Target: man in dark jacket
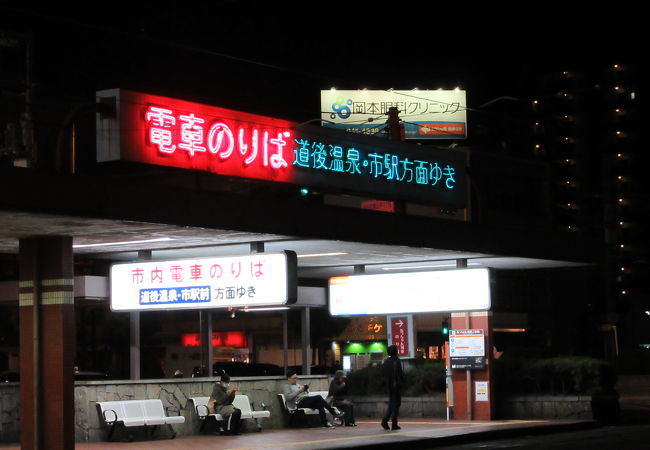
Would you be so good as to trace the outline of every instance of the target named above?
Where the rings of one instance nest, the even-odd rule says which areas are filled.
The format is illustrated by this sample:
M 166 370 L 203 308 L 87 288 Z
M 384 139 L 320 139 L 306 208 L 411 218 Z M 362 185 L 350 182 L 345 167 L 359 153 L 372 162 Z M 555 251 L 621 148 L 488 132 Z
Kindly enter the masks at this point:
M 227 374 L 221 375 L 220 382 L 214 384 L 208 405 L 212 412 L 222 415 L 227 425 L 227 431 L 234 435 L 238 435 L 241 418 L 241 410 L 232 405 L 234 399 L 237 391 L 236 387 L 230 388 L 230 378 Z
M 384 377 L 388 388 L 389 400 L 388 407 L 381 423 L 382 427 L 386 430 L 389 430 L 388 419 L 392 419 L 391 430 L 399 430 L 398 421 L 399 410 L 401 403 L 401 389 L 404 382 L 404 378 L 401 360 L 397 357 L 398 350 L 396 345 L 392 345 L 387 348 L 388 357 L 384 362 L 382 368 Z

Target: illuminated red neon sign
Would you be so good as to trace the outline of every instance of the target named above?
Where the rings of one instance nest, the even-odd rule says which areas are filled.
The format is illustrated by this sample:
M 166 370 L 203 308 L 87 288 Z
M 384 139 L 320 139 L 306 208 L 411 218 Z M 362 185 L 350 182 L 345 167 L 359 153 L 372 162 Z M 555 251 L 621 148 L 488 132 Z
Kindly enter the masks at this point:
M 232 332 L 216 332 L 212 333 L 212 347 L 233 347 L 238 348 L 247 347 L 247 340 L 245 335 L 243 332 L 236 331 Z M 199 333 L 185 333 L 181 335 L 181 345 L 185 347 L 197 347 L 201 345 Z
M 186 115 L 172 109 L 149 105 L 144 116 L 148 129 L 148 144 L 156 147 L 160 153 L 170 155 L 178 151 L 186 151 L 188 156 L 193 159 L 199 152 L 221 161 L 239 156 L 242 166 L 248 166 L 257 161 L 261 165 L 275 170 L 286 168 L 289 164 L 285 158 L 285 148 L 292 139 L 292 132 L 287 129 L 265 129 L 250 123 L 246 124 L 237 120 L 223 121 L 197 116 L 193 113 Z
M 98 92 L 98 102 L 116 103 L 116 115 L 99 114 L 97 125 L 98 162 L 123 161 L 201 171 L 230 176 L 370 194 L 387 199 L 430 201 L 438 205 L 463 206 L 466 201 L 466 154 L 438 149 L 424 151 L 411 145 L 314 127 L 302 126 L 294 122 L 165 97 L 116 89 Z
M 113 135 L 108 146 L 114 150 L 118 159 L 165 166 L 211 172 L 217 174 L 291 183 L 294 179 L 294 122 L 170 98 L 128 91 L 120 90 L 117 99 L 119 106 L 119 136 Z

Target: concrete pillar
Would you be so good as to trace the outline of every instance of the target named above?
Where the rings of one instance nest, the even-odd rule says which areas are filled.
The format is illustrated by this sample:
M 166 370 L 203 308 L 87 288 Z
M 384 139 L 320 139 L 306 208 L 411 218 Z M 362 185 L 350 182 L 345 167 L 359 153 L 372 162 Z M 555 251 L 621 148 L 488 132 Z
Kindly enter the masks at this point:
M 483 329 L 485 334 L 485 368 L 480 370 L 452 370 L 452 378 L 454 397 L 454 420 L 493 420 L 495 413 L 495 404 L 493 384 L 493 369 L 492 364 L 493 360 L 492 347 L 492 314 L 488 311 L 479 311 L 477 312 L 463 312 L 451 314 L 451 330 L 466 329 Z M 487 401 L 476 401 L 475 382 L 488 382 L 488 395 Z
M 20 401 L 21 449 L 74 449 L 75 436 L 74 409 L 74 388 L 75 334 L 72 236 L 40 236 L 21 239 L 19 243 L 19 262 L 20 280 L 19 284 L 20 356 Z

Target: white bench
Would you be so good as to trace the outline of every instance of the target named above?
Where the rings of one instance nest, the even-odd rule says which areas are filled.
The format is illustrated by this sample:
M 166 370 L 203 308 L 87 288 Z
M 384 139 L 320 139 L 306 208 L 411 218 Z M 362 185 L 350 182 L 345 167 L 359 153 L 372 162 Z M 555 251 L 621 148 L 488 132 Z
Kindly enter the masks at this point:
M 288 425 L 291 426 L 294 418 L 297 413 L 301 413 L 307 415 L 319 414 L 317 409 L 307 408 L 290 407 L 287 403 L 286 398 L 281 392 L 278 396 L 284 411 L 289 415 L 289 421 Z M 327 401 L 328 391 L 314 391 L 309 393 L 310 396 L 320 395 L 323 399 Z M 335 411 L 338 411 L 335 407 Z M 340 423 L 343 423 L 342 419 Z
M 188 399 L 193 402 L 196 413 L 199 418 L 202 422 L 200 429 L 201 433 L 203 431 L 208 420 L 209 419 L 214 419 L 217 423 L 220 432 L 223 432 L 223 422 L 224 420 L 221 414 L 213 413 L 210 412 L 208 406 L 209 397 L 191 397 Z
M 151 437 L 159 425 L 167 425 L 170 430 L 172 439 L 176 437 L 176 433 L 170 425 L 184 423 L 185 419 L 177 408 L 171 407 L 165 408 L 168 410 L 172 409 L 177 411 L 179 415 L 173 416 L 168 416 L 163 407 L 162 400 L 158 399 L 146 399 L 144 400 L 127 400 L 119 401 L 97 402 L 103 421 L 111 428 L 108 437 L 109 441 L 112 437 L 117 425 L 122 425 L 126 427 L 145 426 L 143 427 L 153 426 L 150 437 Z M 129 434 L 129 440 L 134 439 Z
M 266 410 L 260 411 L 256 411 L 252 410 L 248 396 L 239 394 L 235 396 L 232 405 L 241 410 L 241 419 L 251 419 L 255 421 L 258 431 L 261 431 L 262 426 L 260 425 L 259 419 L 270 417 L 270 412 Z M 193 397 L 189 399 L 193 402 L 198 416 L 203 422 L 200 430 L 203 431 L 207 419 L 211 417 L 218 423 L 219 429 L 223 433 L 223 422 L 224 420 L 221 414 L 210 413 L 208 406 L 209 397 Z
M 249 399 L 247 395 L 236 395 L 233 401 L 233 406 L 241 410 L 241 419 L 250 419 L 254 420 L 258 431 L 261 431 L 262 427 L 261 422 L 260 424 L 259 419 L 266 418 L 270 418 L 270 411 L 265 409 L 260 411 L 256 411 L 252 410 L 251 405 Z M 262 408 L 264 405 L 262 402 Z

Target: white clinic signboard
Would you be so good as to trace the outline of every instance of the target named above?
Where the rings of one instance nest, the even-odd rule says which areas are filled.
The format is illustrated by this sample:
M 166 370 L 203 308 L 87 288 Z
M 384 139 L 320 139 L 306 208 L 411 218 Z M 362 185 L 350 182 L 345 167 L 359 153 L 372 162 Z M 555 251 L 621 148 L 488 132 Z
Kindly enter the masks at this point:
M 489 269 L 486 268 L 387 274 L 343 276 L 329 278 L 329 307 L 331 315 L 362 315 L 460 311 L 489 310 L 491 306 Z
M 325 127 L 331 127 L 362 134 L 380 134 L 384 131 L 389 108 L 397 107 L 404 130 L 404 138 L 420 140 L 439 139 L 464 139 L 467 135 L 467 114 L 466 91 L 460 90 L 321 90 L 321 118 Z
M 145 261 L 123 264 L 116 264 L 111 267 L 110 278 L 111 291 L 110 296 L 112 311 L 135 311 L 246 307 L 283 305 L 295 303 L 297 290 L 296 275 L 296 256 L 294 252 L 286 251 L 278 254 L 257 253 L 248 255 L 166 261 Z

